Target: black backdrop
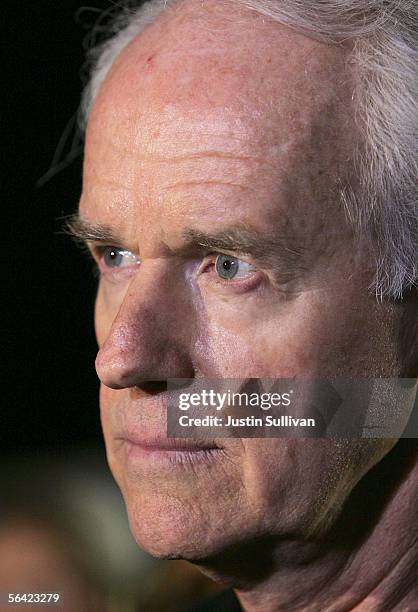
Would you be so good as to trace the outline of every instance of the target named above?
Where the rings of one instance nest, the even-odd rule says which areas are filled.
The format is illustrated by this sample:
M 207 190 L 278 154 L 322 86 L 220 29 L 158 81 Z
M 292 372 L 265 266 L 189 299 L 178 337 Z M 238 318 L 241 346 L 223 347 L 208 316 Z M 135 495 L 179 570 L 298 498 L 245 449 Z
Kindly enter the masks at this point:
M 2 326 L 4 332 L 1 373 L 1 453 L 28 450 L 64 449 L 68 446 L 101 443 L 98 404 L 98 385 L 94 370 L 96 348 L 93 329 L 93 309 L 95 286 L 91 264 L 66 236 L 61 235 L 59 218 L 76 210 L 81 188 L 81 155 L 41 185 L 36 185 L 48 170 L 63 132 L 77 109 L 82 87 L 80 75 L 84 59 L 83 40 L 86 36 L 86 26 L 97 18 L 98 12 L 84 13 L 77 19 L 77 11 L 83 5 L 81 0 L 43 0 L 39 2 L 1 0 L 1 126 L 2 146 L 1 185 L 2 225 L 4 232 L 2 266 L 3 273 Z M 89 6 L 96 10 L 108 8 L 110 1 L 89 0 Z

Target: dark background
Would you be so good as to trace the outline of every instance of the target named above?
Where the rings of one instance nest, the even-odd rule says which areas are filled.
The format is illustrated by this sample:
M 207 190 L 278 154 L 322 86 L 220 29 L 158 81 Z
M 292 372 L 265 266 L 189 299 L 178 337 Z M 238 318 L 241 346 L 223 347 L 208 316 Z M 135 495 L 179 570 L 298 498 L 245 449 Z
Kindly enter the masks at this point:
M 68 446 L 102 444 L 98 408 L 98 385 L 94 369 L 96 349 L 93 328 L 93 310 L 95 286 L 91 263 L 60 230 L 62 222 L 60 218 L 76 210 L 81 190 L 82 154 L 44 181 L 61 137 L 77 110 L 82 88 L 81 76 L 85 53 L 83 46 L 90 25 L 96 21 L 101 11 L 112 5 L 109 1 L 90 0 L 87 5 L 94 10 L 80 12 L 81 0 L 22 2 L 3 0 L 0 9 L 1 35 L 1 133 L 2 139 L 1 196 L 4 239 L 2 265 L 7 277 L 3 279 L 2 320 L 4 334 L 1 373 L 1 452 L 65 450 Z M 61 161 L 66 159 L 75 130 L 71 129 Z

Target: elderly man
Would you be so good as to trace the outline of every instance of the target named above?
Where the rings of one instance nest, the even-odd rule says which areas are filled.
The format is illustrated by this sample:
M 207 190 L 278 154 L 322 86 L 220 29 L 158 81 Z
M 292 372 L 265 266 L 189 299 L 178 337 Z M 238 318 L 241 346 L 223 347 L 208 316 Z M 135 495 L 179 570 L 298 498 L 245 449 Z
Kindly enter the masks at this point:
M 416 170 L 417 6 L 413 0 L 394 1 L 304 2 L 297 0 L 182 0 L 175 2 L 152 1 L 130 16 L 101 51 L 85 101 L 87 124 L 83 194 L 73 231 L 86 241 L 101 273 L 95 312 L 99 352 L 96 364 L 101 383 L 101 414 L 110 467 L 124 495 L 134 536 L 143 547 L 158 558 L 190 560 L 216 580 L 233 587 L 244 611 L 417 610 L 417 461 L 413 442 L 393 439 L 225 438 L 208 441 L 169 439 L 166 430 L 166 380 L 172 378 L 370 378 L 417 377 L 417 239 Z

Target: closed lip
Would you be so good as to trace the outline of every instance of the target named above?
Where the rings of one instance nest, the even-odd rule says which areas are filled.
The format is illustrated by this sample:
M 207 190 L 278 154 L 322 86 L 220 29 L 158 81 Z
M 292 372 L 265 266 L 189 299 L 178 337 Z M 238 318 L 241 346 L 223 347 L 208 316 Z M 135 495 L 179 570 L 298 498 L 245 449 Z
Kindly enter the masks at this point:
M 152 452 L 164 451 L 167 452 L 173 451 L 180 452 L 199 452 L 207 450 L 219 449 L 220 447 L 212 440 L 203 440 L 176 438 L 168 438 L 162 435 L 142 437 L 127 433 L 120 436 L 120 440 L 145 451 Z
M 167 405 L 167 397 L 165 393 L 158 396 L 151 398 L 138 397 L 137 401 L 131 405 L 131 410 L 126 412 L 123 416 L 123 420 L 116 431 L 114 438 L 130 447 L 150 453 L 159 451 L 196 452 L 221 448 L 213 439 L 196 437 L 190 438 L 168 438 L 166 433 Z
M 139 462 L 141 466 L 146 466 L 152 469 L 178 469 L 180 465 L 184 470 L 189 466 L 205 465 L 213 461 L 224 452 L 214 441 L 189 439 L 168 438 L 165 436 L 153 436 L 141 437 L 133 436 L 128 434 L 119 438 L 125 447 L 126 458 L 136 464 Z

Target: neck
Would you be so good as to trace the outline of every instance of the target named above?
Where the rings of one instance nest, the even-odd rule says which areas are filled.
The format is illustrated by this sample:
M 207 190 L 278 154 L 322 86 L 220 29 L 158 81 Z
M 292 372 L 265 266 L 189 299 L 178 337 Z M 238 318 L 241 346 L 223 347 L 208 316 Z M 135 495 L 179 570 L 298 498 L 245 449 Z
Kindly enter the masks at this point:
M 418 561 L 417 522 L 416 516 L 418 504 L 418 470 L 416 440 L 401 440 L 385 458 L 363 478 L 354 490 L 333 527 L 320 541 L 302 542 L 260 542 L 256 545 L 248 545 L 248 550 L 233 551 L 219 562 L 205 568 L 206 573 L 217 579 L 233 586 L 244 610 L 248 612 L 278 612 L 282 610 L 312 612 L 335 612 L 389 610 L 408 611 L 418 609 L 418 591 L 416 580 Z M 242 561 L 249 558 L 248 567 Z

